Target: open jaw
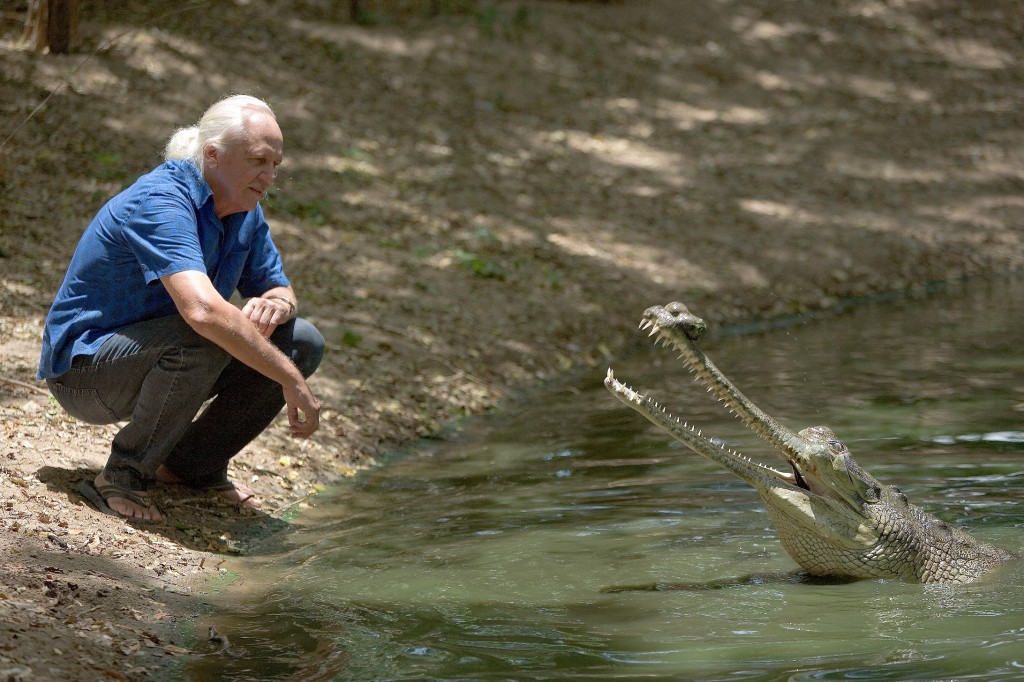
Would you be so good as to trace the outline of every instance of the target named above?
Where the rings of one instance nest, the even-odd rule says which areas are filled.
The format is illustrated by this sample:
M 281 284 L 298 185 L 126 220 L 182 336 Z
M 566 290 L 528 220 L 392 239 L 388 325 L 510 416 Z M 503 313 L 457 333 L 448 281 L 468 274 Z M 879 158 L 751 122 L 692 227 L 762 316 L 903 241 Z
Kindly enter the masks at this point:
M 783 454 L 793 473 L 780 471 L 765 464 L 760 463 L 705 436 L 700 430 L 676 417 L 652 399 L 617 380 L 612 369 L 608 369 L 604 383 L 607 389 L 621 401 L 641 414 L 692 450 L 716 462 L 759 490 L 781 486 L 806 495 L 813 494 L 795 461 L 787 453 Z
M 721 446 L 702 435 L 700 431 L 673 416 L 655 401 L 616 380 L 613 370 L 609 370 L 604 384 L 616 397 L 696 452 L 720 464 L 763 492 L 765 488 L 781 486 L 809 493 L 824 492 L 805 471 L 803 454 L 809 445 L 803 438 L 780 424 L 743 395 L 696 344 L 706 331 L 705 321 L 690 312 L 683 304 L 674 302 L 664 306 L 654 306 L 645 310 L 640 327 L 660 342 L 678 351 L 688 370 L 752 431 L 782 455 L 793 471 L 786 473 L 753 461 L 739 453 Z
M 655 401 L 618 381 L 610 368 L 604 384 L 616 397 L 695 452 L 712 460 L 753 486 L 768 506 L 778 525 L 821 532 L 821 524 L 815 521 L 824 515 L 835 520 L 843 535 L 851 533 L 857 537 L 856 544 L 871 543 L 857 530 L 865 519 L 864 505 L 878 501 L 877 481 L 857 466 L 843 445 L 827 427 L 812 427 L 796 433 L 779 423 L 745 396 L 702 351 L 697 343 L 706 329 L 704 321 L 694 315 L 680 302 L 663 306 L 654 306 L 645 311 L 640 327 L 660 342 L 678 351 L 688 370 L 730 411 L 750 430 L 780 454 L 791 470 L 787 472 L 757 462 L 706 437 L 697 429 L 676 418 Z M 849 539 L 841 539 L 838 544 L 847 545 Z

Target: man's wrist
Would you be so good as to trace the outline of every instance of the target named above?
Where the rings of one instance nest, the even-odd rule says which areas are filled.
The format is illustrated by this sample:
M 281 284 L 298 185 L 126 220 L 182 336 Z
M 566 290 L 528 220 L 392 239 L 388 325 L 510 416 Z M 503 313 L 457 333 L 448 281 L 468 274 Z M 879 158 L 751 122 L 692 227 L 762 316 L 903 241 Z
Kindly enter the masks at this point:
M 284 301 L 289 307 L 289 316 L 294 316 L 297 310 L 296 303 L 289 298 L 285 296 L 281 295 L 267 295 L 262 298 L 268 299 Z

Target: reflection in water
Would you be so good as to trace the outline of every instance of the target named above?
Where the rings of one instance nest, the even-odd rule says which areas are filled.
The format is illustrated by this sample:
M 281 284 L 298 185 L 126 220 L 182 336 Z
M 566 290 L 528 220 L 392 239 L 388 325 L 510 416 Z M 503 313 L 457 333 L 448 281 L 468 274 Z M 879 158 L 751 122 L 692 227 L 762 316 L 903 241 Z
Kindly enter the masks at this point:
M 189 680 L 576 679 L 826 680 L 831 679 L 1019 679 L 1024 661 L 1024 599 L 1019 591 L 1024 562 L 1015 563 L 980 583 L 960 587 L 908 585 L 893 581 L 832 582 L 809 580 L 784 552 L 754 490 L 679 445 L 606 393 L 601 384 L 605 368 L 596 368 L 577 393 L 535 397 L 497 417 L 478 420 L 457 442 L 397 459 L 325 495 L 276 550 L 242 563 L 245 584 L 228 592 L 227 603 L 212 622 L 232 639 L 229 651 L 190 663 Z M 709 354 L 748 396 L 791 429 L 827 423 L 847 442 L 858 462 L 879 479 L 899 485 L 912 502 L 986 540 L 1018 552 L 1024 544 L 1021 408 L 1024 404 L 1024 362 L 1018 352 L 1024 317 L 1016 281 L 976 285 L 952 298 L 866 306 L 825 321 L 749 336 L 722 337 L 705 344 Z M 616 369 L 707 432 L 754 458 L 774 456 L 691 380 L 670 352 L 654 351 L 616 363 Z

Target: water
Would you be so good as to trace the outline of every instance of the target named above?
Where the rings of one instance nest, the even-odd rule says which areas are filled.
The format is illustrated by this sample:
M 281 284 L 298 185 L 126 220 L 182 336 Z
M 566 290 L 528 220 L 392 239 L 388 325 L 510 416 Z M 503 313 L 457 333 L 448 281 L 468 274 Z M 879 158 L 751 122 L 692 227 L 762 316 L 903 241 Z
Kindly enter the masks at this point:
M 921 586 L 886 580 L 831 584 L 809 580 L 782 549 L 761 502 L 751 488 L 673 441 L 604 391 L 602 367 L 575 387 L 552 391 L 495 417 L 477 420 L 457 441 L 399 458 L 326 494 L 274 551 L 243 560 L 244 582 L 226 591 L 222 610 L 209 620 L 232 641 L 226 653 L 197 657 L 185 671 L 190 680 L 843 680 L 1019 679 L 1024 677 L 1024 561 L 971 586 Z M 859 463 L 884 482 L 897 483 L 914 503 L 1012 552 L 1024 549 L 1024 427 L 1019 419 L 1024 408 L 1024 288 L 1013 280 L 972 285 L 965 290 L 921 300 L 867 305 L 826 320 L 754 335 L 722 337 L 705 344 L 707 352 L 748 396 L 791 429 L 827 423 L 847 442 Z M 655 395 L 678 415 L 762 462 L 777 459 L 694 382 L 669 350 L 659 349 L 614 364 L 618 378 Z

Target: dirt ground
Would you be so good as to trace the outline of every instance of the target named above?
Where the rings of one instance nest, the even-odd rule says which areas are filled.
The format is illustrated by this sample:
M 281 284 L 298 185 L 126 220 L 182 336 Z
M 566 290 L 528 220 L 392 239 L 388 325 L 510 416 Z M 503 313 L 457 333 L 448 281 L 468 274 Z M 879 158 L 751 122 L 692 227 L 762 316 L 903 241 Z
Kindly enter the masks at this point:
M 71 55 L 37 55 L 17 45 L 26 1 L 2 0 L 0 4 L 0 589 L 0 680 L 139 680 L 172 677 L 184 659 L 210 653 L 201 617 L 207 598 L 229 576 L 223 562 L 254 539 L 279 530 L 323 488 L 372 464 L 382 452 L 420 437 L 441 437 L 450 425 L 558 377 L 601 375 L 610 358 L 645 340 L 634 330 L 644 307 L 680 299 L 715 325 L 821 310 L 853 298 L 1020 269 L 1024 263 L 1024 12 L 1017 1 L 909 0 L 719 0 L 366 2 L 367 20 L 355 25 L 333 0 L 192 2 L 82 0 L 78 45 Z M 328 358 L 311 383 L 325 407 L 321 431 L 307 443 L 289 439 L 282 419 L 235 460 L 233 474 L 265 497 L 264 512 L 243 511 L 204 494 L 163 487 L 156 496 L 170 522 L 143 531 L 97 513 L 74 490 L 102 466 L 115 427 L 88 426 L 67 417 L 34 378 L 43 319 L 82 229 L 106 199 L 158 162 L 163 143 L 176 126 L 192 123 L 213 100 L 233 91 L 270 100 L 285 131 L 287 160 L 266 209 L 305 315 L 319 325 L 329 342 Z

